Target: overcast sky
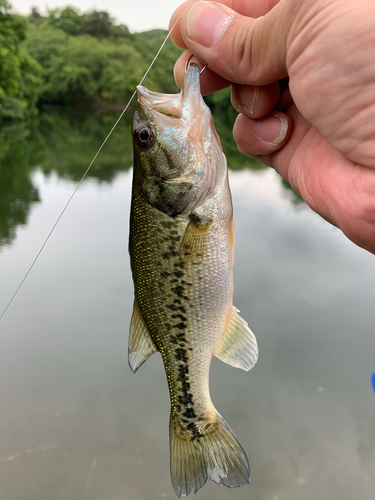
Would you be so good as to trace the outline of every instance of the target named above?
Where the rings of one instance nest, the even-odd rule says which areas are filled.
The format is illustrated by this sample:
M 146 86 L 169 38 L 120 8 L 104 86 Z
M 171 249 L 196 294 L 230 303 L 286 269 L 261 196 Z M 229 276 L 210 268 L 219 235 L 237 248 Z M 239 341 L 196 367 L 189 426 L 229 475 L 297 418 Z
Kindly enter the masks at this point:
M 127 25 L 131 31 L 141 31 L 156 28 L 160 28 L 167 29 L 170 17 L 173 12 L 184 0 L 164 0 L 160 1 L 144 0 L 76 0 L 72 2 L 61 0 L 9 0 L 15 10 L 23 14 L 28 14 L 32 6 L 36 6 L 42 12 L 46 12 L 46 7 L 50 8 L 61 7 L 67 5 L 71 5 L 76 7 L 82 11 L 86 11 L 91 9 L 102 10 L 107 10 L 111 16 L 117 19 L 118 21 Z

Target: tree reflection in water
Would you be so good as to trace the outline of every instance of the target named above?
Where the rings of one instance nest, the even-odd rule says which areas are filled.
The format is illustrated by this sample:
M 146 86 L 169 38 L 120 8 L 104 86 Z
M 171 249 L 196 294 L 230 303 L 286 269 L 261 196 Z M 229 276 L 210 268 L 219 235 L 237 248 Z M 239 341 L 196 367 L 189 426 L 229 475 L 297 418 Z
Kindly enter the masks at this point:
M 84 110 L 56 106 L 46 108 L 35 118 L 26 123 L 14 123 L 0 128 L 0 246 L 10 245 L 15 237 L 17 226 L 27 224 L 29 212 L 32 204 L 40 201 L 37 187 L 33 185 L 32 174 L 37 168 L 46 175 L 54 172 L 60 177 L 78 182 L 118 117 L 121 111 L 102 112 L 95 110 Z M 88 173 L 87 177 L 95 179 L 99 182 L 112 182 L 118 173 L 129 169 L 132 164 L 132 152 L 131 129 L 132 111 L 128 112 L 119 123 Z M 232 134 L 232 124 L 236 116 L 227 116 L 220 107 L 208 99 L 208 103 L 212 106 L 216 126 L 228 161 L 229 168 L 237 170 L 248 168 L 255 170 L 267 168 L 257 161 L 241 155 L 237 150 Z M 290 186 L 284 182 L 284 187 L 290 190 Z M 295 202 L 301 199 L 295 194 Z
M 32 183 L 30 175 L 30 165 L 32 163 L 32 151 L 29 146 L 29 134 L 28 130 L 23 122 L 3 127 L 0 131 L 0 247 L 6 245 L 10 245 L 15 236 L 15 230 L 18 225 L 23 225 L 27 224 L 31 204 L 40 201 L 37 188 Z

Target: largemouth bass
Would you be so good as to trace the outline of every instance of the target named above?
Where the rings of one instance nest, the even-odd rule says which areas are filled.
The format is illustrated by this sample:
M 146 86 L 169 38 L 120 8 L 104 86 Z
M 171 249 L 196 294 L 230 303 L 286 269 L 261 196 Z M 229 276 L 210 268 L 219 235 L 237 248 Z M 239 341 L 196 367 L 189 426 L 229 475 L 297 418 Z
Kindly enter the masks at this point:
M 247 370 L 255 365 L 258 355 L 257 340 L 233 305 L 233 284 L 234 236 L 231 195 L 229 188 L 226 160 L 210 112 L 200 93 L 200 73 L 197 65 L 191 64 L 187 70 L 181 94 L 157 94 L 141 86 L 137 87 L 138 99 L 133 122 L 134 164 L 129 248 L 135 289 L 134 309 L 130 327 L 129 363 L 133 373 L 156 351 L 160 351 L 164 364 L 171 398 L 170 435 L 171 480 L 177 496 L 184 496 L 201 488 L 209 478 L 217 483 L 230 487 L 238 487 L 250 482 L 250 468 L 246 454 L 228 425 L 214 407 L 209 394 L 209 371 L 213 355 L 233 366 Z

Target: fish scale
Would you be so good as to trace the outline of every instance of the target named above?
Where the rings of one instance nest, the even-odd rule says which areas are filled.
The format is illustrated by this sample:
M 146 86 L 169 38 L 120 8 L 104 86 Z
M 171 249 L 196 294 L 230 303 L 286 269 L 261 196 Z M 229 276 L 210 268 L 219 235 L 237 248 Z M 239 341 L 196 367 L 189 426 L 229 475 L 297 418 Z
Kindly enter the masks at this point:
M 200 94 L 199 68 L 193 64 L 188 69 L 182 91 L 179 95 L 158 94 L 138 86 L 138 101 L 133 121 L 134 163 L 129 248 L 135 291 L 134 309 L 131 323 L 129 345 L 129 363 L 134 373 L 156 350 L 161 353 L 168 382 L 171 402 L 170 437 L 172 483 L 177 496 L 183 496 L 202 487 L 208 478 L 229 487 L 242 486 L 250 481 L 250 471 L 247 456 L 228 425 L 214 407 L 209 393 L 209 369 L 214 354 L 228 364 L 248 370 L 255 364 L 258 355 L 256 339 L 233 305 L 233 284 L 234 236 L 231 199 L 226 162 L 210 113 Z
M 201 335 L 202 331 L 209 333 L 210 324 L 214 330 L 217 321 L 209 317 L 210 308 L 206 307 L 212 296 L 211 287 L 203 278 L 206 273 L 215 279 L 215 270 L 211 269 L 213 260 L 209 256 L 213 252 L 208 251 L 208 264 L 203 260 L 201 264 L 196 265 L 187 263 L 182 260 L 179 252 L 183 236 L 190 221 L 187 217 L 176 218 L 173 224 L 162 214 L 143 201 L 134 193 L 134 213 L 131 228 L 132 239 L 135 247 L 140 249 L 132 262 L 134 275 L 145 277 L 135 281 L 139 308 L 155 345 L 162 355 L 167 375 L 172 403 L 172 412 L 175 417 L 180 416 L 183 424 L 189 425 L 192 419 L 201 417 L 208 409 L 210 402 L 208 386 L 209 367 L 211 360 L 205 356 L 206 349 L 214 350 L 215 345 L 209 345 L 218 340 L 214 335 Z M 138 226 L 142 227 L 142 231 L 133 230 Z M 185 404 L 190 398 L 194 402 Z M 188 355 L 194 351 L 194 358 Z

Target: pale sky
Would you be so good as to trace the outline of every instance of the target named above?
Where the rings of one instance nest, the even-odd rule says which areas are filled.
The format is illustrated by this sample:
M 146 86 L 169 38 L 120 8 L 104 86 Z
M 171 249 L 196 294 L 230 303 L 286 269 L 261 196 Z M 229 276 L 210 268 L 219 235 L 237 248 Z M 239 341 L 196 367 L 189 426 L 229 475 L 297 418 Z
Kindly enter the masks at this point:
M 167 29 L 170 17 L 173 12 L 184 0 L 161 0 L 163 1 L 142 0 L 75 0 L 71 2 L 64 0 L 10 0 L 13 9 L 22 14 L 28 14 L 31 10 L 32 5 L 38 7 L 41 13 L 46 13 L 46 7 L 50 8 L 61 7 L 68 5 L 76 7 L 82 11 L 86 11 L 92 9 L 108 11 L 112 17 L 116 18 L 118 22 L 126 24 L 131 31 L 141 31 L 156 28 L 160 28 Z

